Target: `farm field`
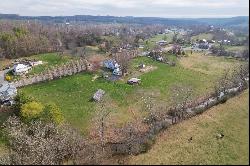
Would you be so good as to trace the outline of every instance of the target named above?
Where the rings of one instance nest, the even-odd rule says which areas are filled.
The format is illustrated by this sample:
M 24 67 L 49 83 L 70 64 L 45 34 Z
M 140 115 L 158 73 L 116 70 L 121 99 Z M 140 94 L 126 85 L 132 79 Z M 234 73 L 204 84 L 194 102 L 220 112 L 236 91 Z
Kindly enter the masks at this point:
M 225 50 L 228 51 L 233 51 L 233 52 L 237 51 L 241 51 L 245 49 L 245 46 L 225 46 Z
M 200 115 L 173 126 L 159 135 L 156 139 L 156 142 L 153 146 L 147 153 L 136 156 L 133 156 L 128 159 L 126 164 L 165 164 L 184 165 L 182 164 L 195 165 L 212 165 L 216 164 L 223 165 L 231 164 L 235 165 L 240 164 L 249 164 L 249 126 L 248 128 L 249 120 L 249 106 L 248 102 L 249 96 L 249 91 L 247 90 L 240 95 L 230 99 L 226 103 L 213 107 Z M 218 140 L 215 136 L 219 133 L 223 133 L 224 137 Z M 190 137 L 192 137 L 192 141 L 188 141 Z
M 165 40 L 169 43 L 171 43 L 173 39 L 174 33 L 170 33 L 166 34 L 158 34 L 145 41 L 144 44 L 146 45 L 147 42 L 149 48 L 152 49 L 155 45 L 156 42 L 161 40 Z
M 99 88 L 105 90 L 109 98 L 106 102 L 112 104 L 112 111 L 108 119 L 114 124 L 120 126 L 126 122 L 131 121 L 144 116 L 147 114 L 143 109 L 142 96 L 150 96 L 152 101 L 154 101 L 158 107 L 166 107 L 174 103 L 173 90 L 178 87 L 189 88 L 193 90 L 193 94 L 190 98 L 202 95 L 213 90 L 213 83 L 219 75 L 223 73 L 224 68 L 232 67 L 235 61 L 228 59 L 211 57 L 211 62 L 218 63 L 215 65 L 209 66 L 210 70 L 208 73 L 200 72 L 204 67 L 199 65 L 195 68 L 187 66 L 190 64 L 183 59 L 174 67 L 158 62 L 146 57 L 138 57 L 140 58 L 133 59 L 130 65 L 129 75 L 122 80 L 115 82 L 110 82 L 100 78 L 93 81 L 92 80 L 95 75 L 100 75 L 100 73 L 82 73 L 57 80 L 52 81 L 35 85 L 28 86 L 21 89 L 22 92 L 26 94 L 34 97 L 38 100 L 44 103 L 52 102 L 58 105 L 63 113 L 68 122 L 83 132 L 87 134 L 92 124 L 92 118 L 98 113 L 97 104 L 94 102 L 90 101 L 93 95 Z M 131 86 L 126 83 L 127 79 L 133 76 L 140 78 L 142 83 L 138 86 Z M 153 66 L 154 70 L 144 73 L 139 72 L 137 67 L 140 63 L 143 63 L 147 66 Z M 199 63 L 207 65 L 207 60 L 201 59 Z M 221 65 L 219 72 L 216 66 L 223 62 L 224 65 Z M 193 57 L 191 56 L 186 58 L 186 61 Z M 215 71 L 218 74 L 214 74 Z
M 216 78 L 221 75 L 221 73 L 233 67 L 241 64 L 246 62 L 239 61 L 234 59 L 232 59 L 225 57 L 208 56 L 208 55 L 205 56 L 199 53 L 192 53 L 194 54 L 190 54 L 189 57 L 183 57 L 180 61 L 180 63 L 184 68 L 199 72 L 212 77 L 213 75 L 214 77 L 212 78 Z
M 191 37 L 191 41 L 201 40 L 204 39 L 208 40 L 212 40 L 213 36 L 213 34 L 209 33 L 201 33 L 201 34 L 194 36 Z

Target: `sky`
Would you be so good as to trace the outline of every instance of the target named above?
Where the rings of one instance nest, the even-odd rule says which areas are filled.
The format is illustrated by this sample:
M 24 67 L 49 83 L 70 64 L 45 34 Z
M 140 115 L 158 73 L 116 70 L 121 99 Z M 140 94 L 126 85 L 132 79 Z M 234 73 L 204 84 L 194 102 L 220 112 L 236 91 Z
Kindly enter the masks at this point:
M 187 18 L 222 17 L 245 16 L 249 16 L 249 0 L 0 0 L 0 13 L 9 14 L 18 14 L 24 16 L 56 16 L 89 15 L 99 15 L 122 16 L 156 17 L 175 18 Z

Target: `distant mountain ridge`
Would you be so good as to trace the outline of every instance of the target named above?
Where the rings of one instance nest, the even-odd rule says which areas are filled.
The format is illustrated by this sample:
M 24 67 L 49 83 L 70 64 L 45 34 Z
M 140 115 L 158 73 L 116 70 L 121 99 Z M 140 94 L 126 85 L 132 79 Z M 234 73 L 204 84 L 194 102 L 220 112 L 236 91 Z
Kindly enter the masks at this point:
M 57 23 L 72 22 L 82 22 L 103 23 L 127 23 L 144 24 L 142 25 L 149 24 L 155 24 L 172 25 L 176 26 L 181 25 L 201 25 L 208 24 L 206 25 L 228 26 L 244 26 L 248 27 L 249 25 L 249 16 L 240 16 L 229 18 L 172 18 L 150 17 L 136 17 L 130 16 L 124 17 L 110 16 L 98 16 L 86 15 L 64 16 L 22 16 L 15 14 L 0 14 L 0 19 L 21 20 L 37 20 L 45 22 L 53 22 Z

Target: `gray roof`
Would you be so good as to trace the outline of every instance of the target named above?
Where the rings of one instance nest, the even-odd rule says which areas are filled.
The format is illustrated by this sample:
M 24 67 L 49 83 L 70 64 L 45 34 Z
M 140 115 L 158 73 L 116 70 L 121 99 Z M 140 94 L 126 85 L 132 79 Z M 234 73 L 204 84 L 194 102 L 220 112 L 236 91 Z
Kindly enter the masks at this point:
M 101 89 L 98 89 L 97 92 L 96 91 L 93 97 L 94 100 L 96 101 L 100 101 L 103 96 L 105 93 L 105 91 Z
M 17 92 L 17 90 L 15 86 L 11 83 L 3 83 L 5 84 L 0 84 L 0 100 L 3 101 L 12 99 L 16 96 Z

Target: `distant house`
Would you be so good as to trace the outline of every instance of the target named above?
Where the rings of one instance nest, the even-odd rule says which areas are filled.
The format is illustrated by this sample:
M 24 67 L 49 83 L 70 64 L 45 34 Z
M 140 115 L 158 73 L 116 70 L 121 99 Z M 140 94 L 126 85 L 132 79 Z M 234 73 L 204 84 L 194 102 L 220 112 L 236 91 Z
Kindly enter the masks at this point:
M 167 41 L 163 40 L 161 40 L 157 42 L 155 43 L 162 46 L 167 44 Z
M 148 51 L 144 52 L 143 53 L 142 51 L 141 56 L 147 56 L 151 53 Z
M 165 29 L 165 33 L 168 34 L 168 33 L 172 33 L 174 31 L 167 29 Z
M 203 49 L 208 49 L 210 47 L 209 43 L 205 42 L 207 43 L 200 43 L 198 47 L 198 48 Z
M 142 49 L 145 47 L 143 45 L 139 45 L 139 48 Z
M 121 76 L 122 75 L 122 71 L 120 69 L 120 65 L 114 60 L 106 60 L 103 62 L 105 67 L 111 70 L 113 70 L 112 74 L 114 75 Z
M 98 89 L 95 93 L 92 98 L 94 99 L 92 100 L 99 102 L 102 98 L 105 93 L 105 91 L 101 89 Z
M 112 73 L 115 75 L 120 76 L 122 75 L 122 70 L 121 72 L 120 68 L 115 68 Z
M 15 75 L 20 75 L 24 73 L 27 73 L 31 68 L 32 67 L 22 64 L 16 64 L 15 66 L 14 64 L 13 73 Z
M 156 58 L 156 60 L 161 61 L 163 61 L 163 57 L 159 56 Z
M 113 70 L 120 67 L 120 65 L 114 60 L 106 60 L 103 62 L 104 66 L 105 67 L 109 69 Z
M 6 102 L 10 102 L 13 103 L 11 102 L 15 99 L 14 98 L 17 94 L 17 90 L 15 86 L 13 84 L 9 83 L 4 83 L 6 84 L 0 84 L 0 100 L 1 104 L 8 103 Z

